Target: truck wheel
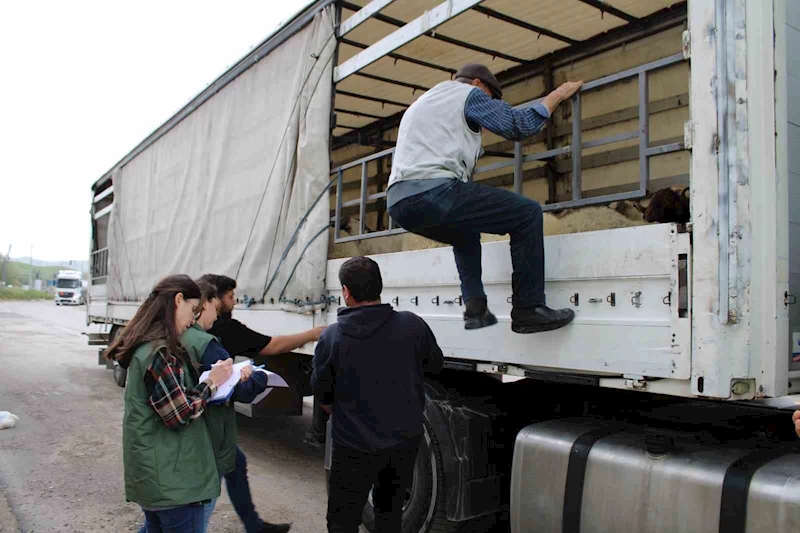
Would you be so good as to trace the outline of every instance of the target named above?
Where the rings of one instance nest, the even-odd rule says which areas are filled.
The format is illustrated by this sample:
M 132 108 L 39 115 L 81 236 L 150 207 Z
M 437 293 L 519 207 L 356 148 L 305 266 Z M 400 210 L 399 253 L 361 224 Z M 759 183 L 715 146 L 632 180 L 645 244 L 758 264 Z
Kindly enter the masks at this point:
M 418 453 L 414 469 L 413 482 L 411 487 L 404 496 L 403 513 L 401 533 L 448 533 L 456 530 L 459 524 L 447 520 L 445 511 L 446 499 L 442 458 L 439 446 L 427 423 L 424 424 L 424 435 Z M 363 526 L 370 532 L 375 531 L 375 516 L 372 501 L 371 491 L 362 515 Z
M 113 370 L 114 374 L 114 379 L 117 385 L 124 388 L 126 383 L 127 370 L 123 368 L 116 362 L 114 362 L 114 366 Z
M 122 368 L 117 362 L 113 362 L 113 371 L 114 379 L 116 383 L 119 387 L 125 387 L 127 374 L 127 369 Z M 109 334 L 109 347 L 115 340 L 117 335 L 121 331 L 122 327 L 118 325 L 114 325 L 111 330 Z

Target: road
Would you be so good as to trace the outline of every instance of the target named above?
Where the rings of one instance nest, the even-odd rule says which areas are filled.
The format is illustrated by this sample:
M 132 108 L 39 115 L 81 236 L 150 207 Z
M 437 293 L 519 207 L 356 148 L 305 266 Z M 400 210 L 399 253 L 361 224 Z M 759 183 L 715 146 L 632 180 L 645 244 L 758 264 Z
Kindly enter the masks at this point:
M 0 431 L 0 533 L 138 531 L 143 515 L 136 504 L 124 502 L 121 438 L 122 400 L 123 390 L 114 384 L 110 371 L 97 364 L 97 348 L 87 346 L 84 307 L 56 307 L 52 302 L 0 302 L 0 410 L 10 411 L 21 418 L 16 428 Z M 324 532 L 326 495 L 322 451 L 301 443 L 310 422 L 310 408 L 303 417 L 278 417 L 256 420 L 239 417 L 240 443 L 249 460 L 249 473 L 254 500 L 262 518 L 275 522 L 293 522 L 293 532 Z M 208 530 L 239 533 L 243 529 L 225 493 L 221 496 Z

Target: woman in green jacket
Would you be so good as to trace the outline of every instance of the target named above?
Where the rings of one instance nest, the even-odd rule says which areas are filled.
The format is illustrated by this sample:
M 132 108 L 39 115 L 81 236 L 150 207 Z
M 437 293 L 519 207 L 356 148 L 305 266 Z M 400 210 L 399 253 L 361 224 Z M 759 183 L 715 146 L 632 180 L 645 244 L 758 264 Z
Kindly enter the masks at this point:
M 230 399 L 222 403 L 210 404 L 204 416 L 210 436 L 220 478 L 233 471 L 236 465 L 236 453 L 237 439 L 236 416 L 233 402 L 251 403 L 255 398 L 266 390 L 268 381 L 266 373 L 252 371 L 252 367 L 244 366 L 240 381 L 236 386 Z M 213 325 L 217 319 L 219 300 L 216 287 L 209 282 L 201 279 L 197 283 L 201 291 L 201 309 L 194 324 L 181 335 L 181 343 L 187 351 L 196 367 L 206 370 L 212 369 L 217 362 L 231 358 L 217 338 L 207 332 Z M 217 499 L 213 499 L 205 508 L 205 522 L 207 526 Z
M 178 338 L 191 326 L 199 310 L 201 294 L 199 287 L 187 275 L 169 276 L 159 281 L 135 315 L 108 350 L 106 355 L 128 370 L 123 421 L 123 458 L 126 500 L 138 503 L 144 511 L 145 521 L 140 533 L 204 533 L 203 510 L 205 504 L 220 494 L 220 485 L 211 442 L 203 414 L 207 401 L 232 372 L 232 363 L 230 359 L 214 367 L 207 380 L 199 383 L 199 373 Z

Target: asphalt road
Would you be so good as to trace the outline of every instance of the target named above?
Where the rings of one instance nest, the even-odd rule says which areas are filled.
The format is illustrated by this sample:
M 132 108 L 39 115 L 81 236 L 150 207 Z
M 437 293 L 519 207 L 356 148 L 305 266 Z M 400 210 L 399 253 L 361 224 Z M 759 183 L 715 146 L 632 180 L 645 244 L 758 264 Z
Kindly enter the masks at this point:
M 0 431 L 0 533 L 137 531 L 143 515 L 136 505 L 124 502 L 121 438 L 122 400 L 123 390 L 115 385 L 110 370 L 97 364 L 97 348 L 86 346 L 85 308 L 55 306 L 53 302 L 0 302 L 0 411 L 10 411 L 21 418 L 16 428 Z M 322 452 L 301 442 L 310 424 L 310 409 L 301 417 L 276 417 L 252 420 L 239 416 L 239 441 L 248 458 L 251 486 L 256 506 L 263 518 L 273 522 L 293 522 L 293 533 L 324 532 L 326 496 Z M 225 493 L 221 496 L 209 529 L 214 532 L 244 531 Z

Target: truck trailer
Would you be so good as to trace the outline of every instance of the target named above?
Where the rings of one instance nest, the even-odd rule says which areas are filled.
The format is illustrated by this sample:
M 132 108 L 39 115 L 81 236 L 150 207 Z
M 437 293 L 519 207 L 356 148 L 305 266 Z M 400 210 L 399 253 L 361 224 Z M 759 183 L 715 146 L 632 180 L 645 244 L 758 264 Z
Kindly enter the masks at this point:
M 384 283 L 382 301 L 425 318 L 446 356 L 445 371 L 427 380 L 425 433 L 403 509 L 403 532 L 423 533 L 510 523 L 512 532 L 790 532 L 800 528 L 800 458 L 790 416 L 800 398 L 800 366 L 791 360 L 800 350 L 800 173 L 800 64 L 791 50 L 800 47 L 800 3 L 784 0 L 561 0 L 318 0 L 311 2 L 153 132 L 93 184 L 91 278 L 87 321 L 108 327 L 101 343 L 120 332 L 156 281 L 167 274 L 225 274 L 238 280 L 236 317 L 255 330 L 284 335 L 334 321 L 342 300 L 337 271 L 347 257 L 368 255 L 380 264 Z M 452 249 L 403 231 L 386 213 L 386 189 L 402 113 L 426 90 L 450 78 L 465 63 L 484 63 L 495 73 L 511 106 L 531 106 L 564 80 L 585 80 L 582 89 L 553 113 L 541 134 L 514 143 L 487 132 L 473 181 L 489 187 L 502 187 L 538 201 L 545 212 L 546 289 L 549 306 L 573 308 L 577 316 L 568 328 L 523 336 L 510 331 L 511 266 L 508 236 L 482 237 L 483 280 L 498 325 L 465 332 L 464 305 Z M 314 345 L 269 361 L 292 387 L 266 411 L 301 413 Z M 646 223 L 638 211 L 661 189 L 687 190 L 691 213 L 687 223 Z M 371 499 L 363 513 L 364 527 L 374 530 Z

